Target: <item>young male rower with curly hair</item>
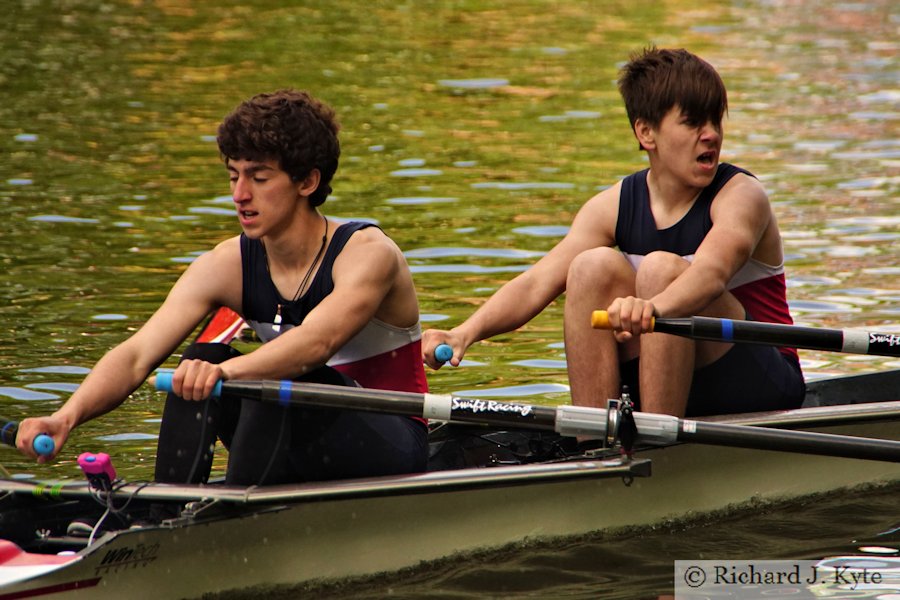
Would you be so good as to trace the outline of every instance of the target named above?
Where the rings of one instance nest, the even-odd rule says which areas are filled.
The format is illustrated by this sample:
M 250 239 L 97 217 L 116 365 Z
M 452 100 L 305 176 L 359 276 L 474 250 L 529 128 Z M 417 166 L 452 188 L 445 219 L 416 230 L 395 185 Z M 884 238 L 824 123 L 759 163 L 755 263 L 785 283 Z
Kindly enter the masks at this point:
M 245 400 L 208 400 L 217 380 L 293 379 L 417 392 L 428 391 L 421 356 L 421 332 L 417 300 L 411 274 L 400 249 L 379 228 L 363 222 L 336 223 L 317 210 L 327 198 L 340 153 L 334 110 L 304 92 L 284 90 L 256 96 L 240 105 L 220 124 L 217 140 L 230 180 L 235 210 L 243 233 L 224 241 L 192 263 L 172 289 L 164 303 L 139 331 L 104 356 L 64 406 L 51 416 L 24 420 L 19 429 L 18 448 L 33 457 L 32 439 L 42 431 L 54 437 L 57 454 L 73 428 L 118 406 L 175 350 L 210 312 L 221 306 L 231 308 L 246 320 L 264 343 L 246 356 L 218 343 L 190 345 L 173 376 L 173 393 L 167 398 L 160 435 L 156 479 L 167 482 L 198 482 L 208 478 L 216 436 L 230 449 L 226 483 L 246 485 L 280 483 L 424 471 L 427 457 L 427 434 L 424 422 L 411 418 L 343 410 L 287 408 Z
M 565 291 L 564 327 L 568 368 L 573 404 L 605 407 L 606 399 L 619 397 L 622 383 L 627 383 L 644 411 L 683 415 L 719 414 L 798 407 L 805 389 L 796 350 L 692 340 L 649 331 L 652 317 L 683 317 L 693 315 L 792 323 L 786 299 L 782 239 L 764 187 L 750 172 L 719 161 L 724 134 L 722 121 L 727 108 L 726 88 L 714 67 L 688 51 L 651 48 L 633 57 L 620 71 L 619 87 L 634 134 L 650 165 L 591 198 L 578 212 L 566 237 L 532 267 L 503 286 L 465 322 L 449 331 L 428 330 L 424 337 L 425 360 L 438 369 L 433 350 L 443 342 L 453 347 L 452 364 L 457 365 L 472 343 L 522 326 Z M 594 309 L 607 309 L 613 331 L 592 330 L 590 315 Z

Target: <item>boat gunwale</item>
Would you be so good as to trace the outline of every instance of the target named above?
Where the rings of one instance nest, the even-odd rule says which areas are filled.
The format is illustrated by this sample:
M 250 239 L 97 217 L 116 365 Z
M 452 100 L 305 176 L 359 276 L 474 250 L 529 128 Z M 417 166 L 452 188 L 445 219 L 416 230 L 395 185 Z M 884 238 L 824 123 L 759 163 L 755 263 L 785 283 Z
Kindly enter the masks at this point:
M 786 428 L 800 428 L 810 426 L 835 426 L 859 422 L 900 420 L 900 400 L 825 406 L 812 406 L 782 411 L 773 411 L 699 417 L 692 419 L 697 421 Z
M 593 459 L 580 456 L 573 460 L 515 465 L 457 469 L 396 476 L 377 477 L 361 479 L 266 486 L 183 485 L 159 483 L 155 484 L 125 484 L 115 489 L 115 496 L 164 501 L 195 501 L 212 500 L 243 505 L 311 502 L 347 498 L 386 496 L 397 494 L 436 493 L 476 488 L 503 487 L 569 481 L 573 479 L 605 479 L 619 477 L 625 479 L 650 476 L 650 459 L 631 459 L 617 455 Z M 96 495 L 85 482 L 40 483 L 0 480 L 0 493 L 64 500 L 92 497 Z

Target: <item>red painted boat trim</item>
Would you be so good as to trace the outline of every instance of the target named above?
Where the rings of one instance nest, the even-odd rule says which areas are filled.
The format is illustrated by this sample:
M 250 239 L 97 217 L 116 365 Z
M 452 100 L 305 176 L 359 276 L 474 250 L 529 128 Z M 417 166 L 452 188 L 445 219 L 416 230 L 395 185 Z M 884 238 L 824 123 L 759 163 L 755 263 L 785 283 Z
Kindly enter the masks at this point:
M 245 325 L 243 319 L 236 313 L 230 309 L 225 307 L 220 307 L 211 318 L 197 337 L 195 341 L 199 343 L 222 343 L 227 344 L 233 340 Z
M 81 589 L 95 587 L 100 582 L 101 578 L 95 578 L 87 579 L 26 590 L 4 594 L 0 594 L 0 600 L 16 600 L 24 598 L 31 598 Z

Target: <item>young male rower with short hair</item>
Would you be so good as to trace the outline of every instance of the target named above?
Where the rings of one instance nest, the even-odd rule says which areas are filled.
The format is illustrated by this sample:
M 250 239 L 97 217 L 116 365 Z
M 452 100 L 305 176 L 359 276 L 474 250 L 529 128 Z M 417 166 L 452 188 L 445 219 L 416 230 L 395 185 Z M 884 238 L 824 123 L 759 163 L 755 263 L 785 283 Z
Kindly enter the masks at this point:
M 268 484 L 424 471 L 427 458 L 427 430 L 421 419 L 343 410 L 287 408 L 244 400 L 207 400 L 217 380 L 295 379 L 417 392 L 428 391 L 421 356 L 421 332 L 417 299 L 411 274 L 399 247 L 378 228 L 362 222 L 334 223 L 317 209 L 329 195 L 340 152 L 334 110 L 303 92 L 283 90 L 256 96 L 240 105 L 220 124 L 217 141 L 230 178 L 234 204 L 243 233 L 225 241 L 193 262 L 174 286 L 163 304 L 138 332 L 104 356 L 65 405 L 50 417 L 26 419 L 19 425 L 18 448 L 33 457 L 32 438 L 43 432 L 54 437 L 57 454 L 73 428 L 115 408 L 161 364 L 212 310 L 225 305 L 244 317 L 265 343 L 245 356 L 219 344 L 191 345 L 173 375 L 173 392 L 167 399 L 160 436 L 156 479 L 167 482 L 197 482 L 208 478 L 216 436 L 230 448 L 226 484 Z
M 687 51 L 650 48 L 633 57 L 620 71 L 619 87 L 635 137 L 649 158 L 649 169 L 637 172 L 590 199 L 579 211 L 564 239 L 527 271 L 504 285 L 465 322 L 449 331 L 426 330 L 423 347 L 428 365 L 439 369 L 433 350 L 443 342 L 454 348 L 451 363 L 456 366 L 472 343 L 522 326 L 565 291 L 564 325 L 567 362 L 573 404 L 605 408 L 606 398 L 618 398 L 625 382 L 644 411 L 682 416 L 793 408 L 801 404 L 805 389 L 796 350 L 695 340 L 649 332 L 652 318 L 700 315 L 781 323 L 792 323 L 786 300 L 782 240 L 763 185 L 750 172 L 719 161 L 724 132 L 722 122 L 727 106 L 726 88 L 716 70 L 706 62 Z M 606 308 L 613 331 L 591 329 L 591 311 Z

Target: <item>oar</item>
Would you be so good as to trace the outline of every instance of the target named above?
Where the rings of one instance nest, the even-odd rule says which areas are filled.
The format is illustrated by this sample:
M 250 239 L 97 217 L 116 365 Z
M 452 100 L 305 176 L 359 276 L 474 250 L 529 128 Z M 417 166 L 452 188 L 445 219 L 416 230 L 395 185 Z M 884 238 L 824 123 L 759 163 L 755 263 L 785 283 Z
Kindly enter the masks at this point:
M 0 442 L 7 445 L 14 447 L 16 446 L 16 439 L 18 431 L 18 422 L 0 419 Z M 32 441 L 32 446 L 36 453 L 40 455 L 51 455 L 55 447 L 54 440 L 48 435 L 44 434 L 40 434 Z
M 513 403 L 421 393 L 403 392 L 285 381 L 235 381 L 219 382 L 214 391 L 214 396 L 225 395 L 275 403 L 285 406 L 293 405 L 321 407 L 415 416 L 433 419 L 478 423 L 494 426 L 554 431 L 567 436 L 584 436 L 602 439 L 616 436 L 617 413 L 611 410 L 566 405 L 557 407 Z M 635 412 L 634 417 L 640 444 L 663 445 L 680 441 L 851 458 L 900 462 L 900 442 L 802 431 L 770 429 L 759 427 L 694 421 L 667 415 Z M 172 387 L 172 373 L 162 372 L 156 375 L 156 389 L 169 392 Z
M 652 331 L 696 339 L 728 342 L 751 343 L 848 353 L 890 356 L 900 356 L 900 334 L 816 328 L 782 324 L 694 316 L 686 318 L 654 318 L 651 327 Z M 610 329 L 607 311 L 598 310 L 592 312 L 591 325 L 598 329 Z

